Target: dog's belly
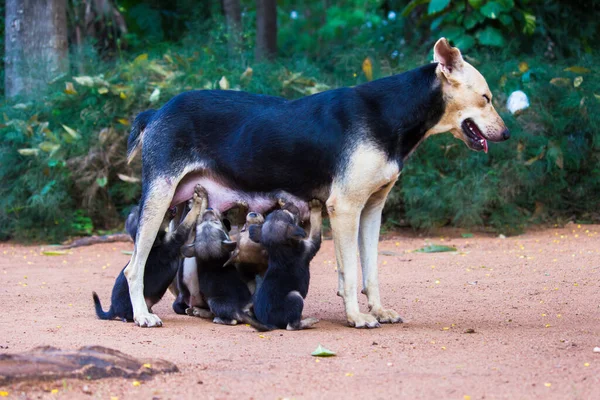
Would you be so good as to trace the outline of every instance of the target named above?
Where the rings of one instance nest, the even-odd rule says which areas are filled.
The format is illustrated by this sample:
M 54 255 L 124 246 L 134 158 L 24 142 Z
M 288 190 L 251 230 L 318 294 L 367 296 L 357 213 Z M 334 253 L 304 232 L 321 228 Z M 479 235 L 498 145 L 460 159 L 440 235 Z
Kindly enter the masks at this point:
M 275 207 L 279 198 L 292 203 L 300 210 L 302 220 L 306 220 L 309 215 L 309 211 L 307 202 L 293 195 L 283 191 L 265 192 L 244 192 L 240 190 L 229 187 L 222 182 L 215 179 L 202 173 L 192 173 L 183 178 L 177 188 L 171 206 L 176 205 L 191 199 L 196 185 L 200 184 L 205 188 L 208 193 L 208 197 L 209 207 L 216 209 L 221 212 L 224 212 L 239 205 L 242 202 L 247 204 L 250 211 L 258 212 L 263 214 Z

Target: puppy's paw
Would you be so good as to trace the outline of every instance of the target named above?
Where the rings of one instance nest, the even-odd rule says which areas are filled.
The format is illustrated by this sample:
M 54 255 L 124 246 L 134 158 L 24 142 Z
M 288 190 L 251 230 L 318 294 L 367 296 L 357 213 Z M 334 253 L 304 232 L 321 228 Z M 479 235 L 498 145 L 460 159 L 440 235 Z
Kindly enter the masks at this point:
M 195 187 L 193 197 L 194 201 L 200 201 L 208 198 L 208 194 L 206 190 L 202 185 L 198 184 Z
M 320 200 L 316 199 L 312 199 L 309 203 L 309 207 L 311 211 L 317 211 L 318 209 L 319 213 L 322 209 L 322 203 Z
M 228 319 L 223 319 L 219 317 L 215 317 L 213 320 L 213 323 L 217 324 L 228 325 L 237 325 L 238 323 L 238 321 L 234 319 L 230 320 Z
M 358 313 L 356 314 L 347 316 L 349 326 L 357 328 L 379 328 L 380 324 L 378 320 L 370 314 Z
M 386 309 L 380 308 L 378 309 L 374 309 L 370 311 L 370 314 L 374 316 L 380 323 L 403 323 L 404 321 L 398 313 L 391 309 Z
M 145 313 L 143 314 L 134 316 L 134 320 L 137 325 L 141 327 L 158 327 L 162 326 L 162 322 L 160 318 L 155 314 L 151 313 Z
M 213 313 L 209 310 L 194 306 L 194 307 L 187 308 L 185 311 L 187 315 L 196 317 L 201 318 L 209 319 L 213 317 Z

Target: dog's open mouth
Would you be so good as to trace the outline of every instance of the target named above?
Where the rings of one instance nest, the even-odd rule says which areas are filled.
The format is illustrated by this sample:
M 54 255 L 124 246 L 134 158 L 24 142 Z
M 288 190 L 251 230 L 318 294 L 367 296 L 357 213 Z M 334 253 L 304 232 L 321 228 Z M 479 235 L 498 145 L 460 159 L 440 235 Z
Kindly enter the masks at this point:
M 470 148 L 477 151 L 483 150 L 486 154 L 488 151 L 488 146 L 487 141 L 484 137 L 481 131 L 472 119 L 465 119 L 462 123 L 462 129 L 467 138 L 467 143 Z

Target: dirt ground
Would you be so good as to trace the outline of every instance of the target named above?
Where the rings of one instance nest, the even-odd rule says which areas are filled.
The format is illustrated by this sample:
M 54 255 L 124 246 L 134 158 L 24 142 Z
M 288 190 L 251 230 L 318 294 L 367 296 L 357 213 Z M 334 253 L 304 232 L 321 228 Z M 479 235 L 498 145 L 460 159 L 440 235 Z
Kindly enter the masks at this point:
M 570 225 L 565 228 L 537 231 L 506 239 L 480 234 L 468 239 L 453 231 L 427 237 L 405 232 L 381 242 L 379 259 L 381 290 L 385 305 L 397 309 L 407 322 L 369 331 L 346 327 L 341 299 L 336 296 L 337 276 L 332 241 L 326 241 L 311 265 L 311 284 L 304 315 L 321 319 L 315 329 L 298 332 L 276 331 L 260 334 L 247 326 L 225 327 L 188 316 L 178 316 L 170 309 L 173 298 L 170 292 L 154 310 L 164 320 L 163 328 L 145 329 L 117 321 L 99 321 L 93 311 L 91 292 L 96 290 L 107 308 L 114 278 L 130 257 L 122 252 L 133 249 L 130 243 L 106 244 L 74 249 L 64 256 L 42 256 L 42 247 L 0 244 L 0 353 L 21 352 L 43 344 L 72 349 L 86 345 L 103 345 L 140 358 L 163 358 L 177 364 L 181 372 L 141 382 L 117 378 L 86 382 L 74 380 L 32 385 L 17 384 L 0 388 L 0 394 L 13 398 L 81 398 L 116 399 L 245 398 L 266 399 L 293 398 L 329 398 L 498 399 L 600 399 L 600 354 L 592 351 L 600 342 L 600 236 L 600 225 Z M 427 243 L 448 244 L 458 247 L 458 253 L 411 253 Z M 319 344 L 338 353 L 336 357 L 318 359 L 309 355 Z M 361 295 L 361 306 L 365 309 L 365 298 Z M 91 394 L 83 393 L 86 384 Z

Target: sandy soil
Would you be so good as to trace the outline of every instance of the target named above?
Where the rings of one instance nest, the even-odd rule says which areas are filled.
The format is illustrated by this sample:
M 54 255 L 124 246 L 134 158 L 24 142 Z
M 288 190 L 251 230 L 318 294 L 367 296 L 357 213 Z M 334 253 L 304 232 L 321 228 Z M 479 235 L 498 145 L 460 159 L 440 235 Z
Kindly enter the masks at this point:
M 144 329 L 118 321 L 98 321 L 93 312 L 91 292 L 96 289 L 107 308 L 113 281 L 130 256 L 121 253 L 133 246 L 124 242 L 74 249 L 64 256 L 42 256 L 40 246 L 28 247 L 0 243 L 0 353 L 21 352 L 42 344 L 71 349 L 86 345 L 104 345 L 137 357 L 156 357 L 175 362 L 182 372 L 139 383 L 124 378 L 87 382 L 73 380 L 43 384 L 0 387 L 0 394 L 16 398 L 218 398 L 367 398 L 522 399 L 600 399 L 600 353 L 593 353 L 593 348 L 600 345 L 600 266 L 599 225 L 570 225 L 566 228 L 540 231 L 505 239 L 477 234 L 471 239 L 452 233 L 422 238 L 407 232 L 381 242 L 379 262 L 383 302 L 403 314 L 407 323 L 371 330 L 358 330 L 346 327 L 341 300 L 335 294 L 337 285 L 332 242 L 327 240 L 312 264 L 312 280 L 304 314 L 322 319 L 315 329 L 298 332 L 277 331 L 260 334 L 246 326 L 228 327 L 172 313 L 170 293 L 155 309 L 166 325 L 159 329 Z M 430 242 L 455 245 L 460 252 L 429 254 L 409 252 Z M 320 344 L 338 353 L 336 357 L 318 360 L 309 354 Z M 92 394 L 86 396 L 81 389 L 87 385 Z

